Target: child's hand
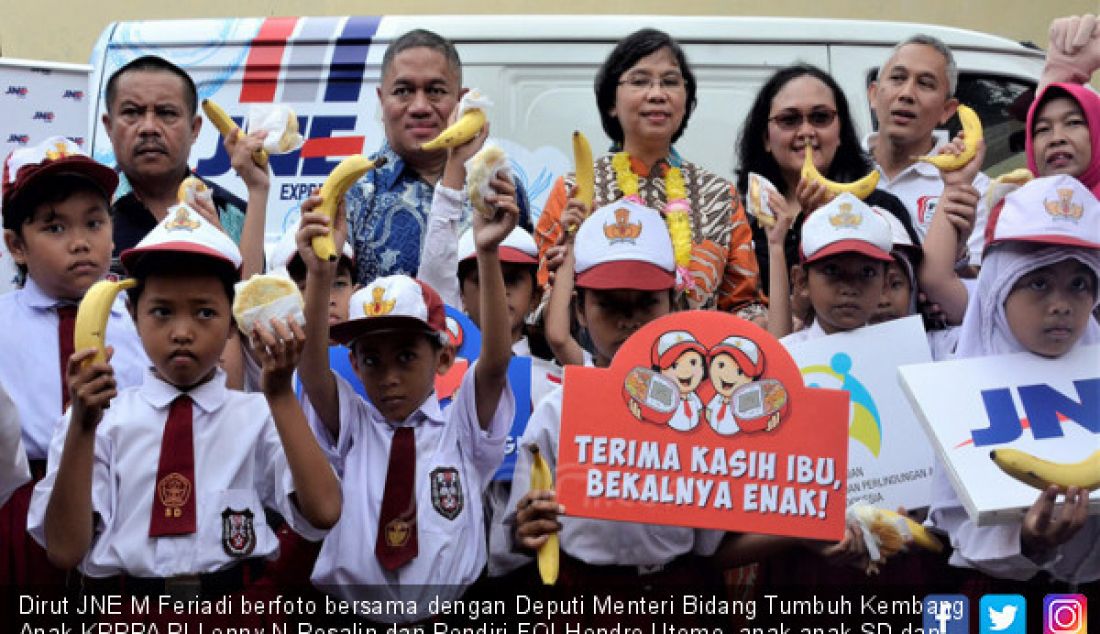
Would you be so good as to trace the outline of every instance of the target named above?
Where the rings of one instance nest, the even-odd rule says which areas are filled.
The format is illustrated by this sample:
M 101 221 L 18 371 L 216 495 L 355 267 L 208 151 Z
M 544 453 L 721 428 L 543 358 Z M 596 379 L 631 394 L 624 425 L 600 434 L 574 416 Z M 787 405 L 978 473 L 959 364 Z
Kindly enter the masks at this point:
M 977 150 L 973 158 L 964 166 L 960 169 L 946 172 L 941 171 L 941 176 L 946 187 L 961 184 L 970 185 L 979 172 L 984 161 L 986 147 L 984 139 L 978 142 Z M 958 135 L 949 143 L 940 148 L 939 154 L 959 155 L 964 150 L 965 132 L 961 130 Z
M 235 131 L 226 136 L 224 143 L 226 150 L 230 157 L 231 165 L 249 190 L 260 189 L 268 189 L 270 182 L 270 176 L 268 166 L 258 166 L 253 158 L 254 153 L 263 148 L 263 141 L 268 135 L 268 130 L 260 130 L 239 138 Z
M 1064 503 L 1056 508 L 1055 504 L 1061 489 L 1055 486 L 1051 486 L 1042 492 L 1026 513 L 1021 526 L 1021 545 L 1025 556 L 1041 555 L 1069 541 L 1083 526 L 1088 516 L 1089 492 L 1078 487 L 1069 487 L 1065 492 Z
M 499 173 L 494 175 L 489 185 L 496 193 L 485 198 L 486 203 L 494 208 L 496 213 L 492 219 L 485 218 L 483 214 L 477 212 L 473 213 L 473 229 L 475 245 L 479 251 L 495 251 L 499 245 L 515 227 L 519 216 L 519 209 L 515 199 L 515 187 L 510 178 L 502 177 Z
M 776 191 L 768 188 L 766 192 L 768 199 L 768 204 L 775 216 L 775 221 L 773 225 L 764 229 L 769 245 L 780 248 L 784 247 L 787 234 L 798 214 L 798 210 L 792 209 L 783 196 Z
M 956 231 L 958 238 L 956 260 L 962 259 L 968 252 L 967 243 L 974 227 L 980 195 L 977 189 L 969 182 L 946 185 L 938 203 L 936 213 L 944 213 L 947 218 Z
M 564 513 L 564 507 L 556 502 L 555 492 L 542 490 L 544 491 L 530 491 L 518 502 L 516 517 L 515 539 L 518 546 L 530 550 L 535 550 L 548 540 L 550 535 L 561 531 L 562 527 L 557 516 Z
M 796 187 L 795 194 L 800 206 L 801 210 L 808 214 L 821 207 L 827 204 L 835 197 L 823 184 L 816 180 L 811 180 L 801 179 Z
M 113 355 L 113 347 L 107 346 L 105 350 L 106 362 L 84 364 L 96 355 L 96 350 L 91 348 L 78 351 L 71 356 L 67 365 L 67 380 L 71 406 L 71 424 L 79 424 L 83 430 L 92 431 L 102 419 L 104 409 L 108 408 L 111 400 L 117 395 L 117 386 L 110 360 Z
M 220 216 L 217 209 L 212 201 L 200 198 L 195 198 L 194 202 L 188 205 L 202 216 L 216 228 L 224 233 L 224 229 L 220 221 Z
M 293 390 L 292 381 L 294 370 L 299 361 L 305 340 L 305 334 L 301 326 L 292 319 L 285 322 L 272 318 L 270 330 L 262 324 L 257 324 L 252 334 L 250 343 L 255 356 L 262 364 L 261 390 L 267 395 Z
M 870 561 L 861 530 L 855 525 L 848 523 L 845 528 L 845 534 L 841 542 L 831 543 L 826 542 L 816 547 L 818 554 L 832 565 L 841 566 L 851 566 L 861 570 L 866 570 L 867 566 Z
M 571 243 L 575 236 L 576 231 L 591 212 L 591 208 L 575 197 L 577 189 L 575 184 L 569 192 L 568 199 L 559 219 L 559 224 L 562 230 L 559 244 L 564 244 Z
M 332 232 L 337 252 L 341 251 L 347 239 L 346 200 L 338 201 L 336 217 L 334 223 L 323 213 L 314 211 L 322 202 L 320 196 L 315 194 L 304 201 L 301 208 L 300 226 L 296 235 L 297 250 L 305 265 L 308 272 L 315 274 L 325 272 L 335 272 L 337 263 L 319 259 L 313 249 L 312 240 L 314 236 L 322 236 Z

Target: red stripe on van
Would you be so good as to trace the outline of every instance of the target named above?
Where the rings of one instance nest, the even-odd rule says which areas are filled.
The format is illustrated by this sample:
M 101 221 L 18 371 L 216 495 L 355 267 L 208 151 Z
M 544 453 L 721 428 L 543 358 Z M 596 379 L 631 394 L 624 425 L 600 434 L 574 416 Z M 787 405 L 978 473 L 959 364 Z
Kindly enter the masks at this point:
M 361 153 L 365 142 L 365 136 L 350 136 L 346 137 L 334 137 L 312 138 L 305 141 L 300 151 L 301 158 L 318 158 L 332 156 L 348 156 Z
M 287 47 L 286 42 L 296 26 L 298 18 L 287 17 L 265 19 L 257 35 L 251 43 L 250 50 L 246 61 L 239 102 L 244 103 L 269 103 L 275 100 L 282 60 Z

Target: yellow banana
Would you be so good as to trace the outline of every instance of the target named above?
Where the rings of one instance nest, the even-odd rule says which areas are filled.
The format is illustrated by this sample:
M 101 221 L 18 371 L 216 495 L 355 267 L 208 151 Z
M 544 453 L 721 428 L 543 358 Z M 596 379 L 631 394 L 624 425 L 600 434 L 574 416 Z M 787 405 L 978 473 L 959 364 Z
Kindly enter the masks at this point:
M 579 131 L 574 131 L 572 139 L 575 164 L 575 170 L 576 198 L 582 201 L 590 209 L 594 199 L 594 165 L 591 147 L 586 137 Z
M 851 183 L 841 183 L 827 179 L 820 173 L 814 164 L 812 147 L 808 145 L 805 148 L 805 158 L 801 173 L 802 179 L 820 182 L 828 191 L 834 195 L 847 192 L 862 200 L 866 198 L 875 190 L 879 181 L 880 175 L 877 169 L 873 169 L 870 173 L 858 180 Z
M 236 128 L 238 138 L 245 137 L 244 133 L 220 106 L 215 102 L 209 99 L 205 99 L 200 103 L 205 114 L 224 137 L 228 137 Z M 268 153 L 262 148 L 253 152 L 253 160 L 259 167 L 265 167 L 268 162 Z
M 1074 486 L 1090 491 L 1100 488 L 1100 449 L 1078 463 L 1058 463 L 1042 459 L 1027 452 L 1009 448 L 991 450 L 990 457 L 1005 473 L 1026 484 L 1042 490 L 1054 485 L 1064 489 Z
M 189 176 L 180 184 L 177 193 L 179 203 L 184 204 L 189 204 L 187 198 L 188 191 L 193 190 L 196 194 L 209 190 L 203 181 L 198 178 L 193 176 Z
M 539 573 L 544 585 L 554 585 L 558 577 L 560 552 L 558 535 L 555 533 L 550 535 L 547 541 L 539 547 L 537 555 Z M 530 476 L 530 491 L 550 490 L 553 486 L 553 476 L 548 465 L 541 455 L 537 445 L 531 443 L 528 447 L 532 455 L 532 462 Z
M 320 190 L 322 201 L 315 210 L 325 214 L 331 222 L 335 220 L 338 205 L 350 187 L 369 170 L 384 165 L 386 161 L 385 156 L 373 161 L 362 155 L 356 154 L 343 159 L 325 180 Z M 321 236 L 315 236 L 312 240 L 311 245 L 318 258 L 323 260 L 334 261 L 338 258 L 341 250 L 337 248 L 331 233 Z
M 873 534 L 877 537 L 884 555 L 889 556 L 901 550 L 905 542 L 900 530 L 900 525 L 904 523 L 912 539 L 912 543 L 931 552 L 942 553 L 943 545 L 939 539 L 922 525 L 907 517 L 896 512 L 867 505 L 860 505 L 857 510 Z
M 471 140 L 479 133 L 486 123 L 486 114 L 481 108 L 471 108 L 462 114 L 457 121 L 442 131 L 436 138 L 421 145 L 421 151 L 433 151 L 457 147 Z
M 954 171 L 960 169 L 970 162 L 977 152 L 978 143 L 983 139 L 983 127 L 977 114 L 968 106 L 959 104 L 957 111 L 964 134 L 964 149 L 959 155 L 944 154 L 920 156 L 916 160 L 932 164 L 942 171 Z
M 119 281 L 101 280 L 92 285 L 85 294 L 78 308 L 74 329 L 74 351 L 96 348 L 97 352 L 93 358 L 85 362 L 85 365 L 105 361 L 105 341 L 107 324 L 111 308 L 117 295 L 121 290 L 134 287 L 138 284 L 134 278 Z

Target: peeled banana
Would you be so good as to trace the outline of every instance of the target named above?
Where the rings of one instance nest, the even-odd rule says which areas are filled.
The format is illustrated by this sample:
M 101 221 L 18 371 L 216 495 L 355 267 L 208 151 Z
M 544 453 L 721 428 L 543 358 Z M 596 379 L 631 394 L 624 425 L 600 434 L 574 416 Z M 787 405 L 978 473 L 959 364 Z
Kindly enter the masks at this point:
M 947 154 L 929 155 L 919 157 L 915 160 L 931 163 L 942 171 L 954 171 L 960 169 L 970 162 L 976 154 L 978 145 L 983 137 L 983 129 L 980 119 L 972 109 L 965 105 L 959 104 L 957 111 L 964 134 L 964 149 L 960 154 L 956 155 Z
M 238 138 L 245 137 L 244 133 L 228 115 L 217 103 L 209 99 L 205 99 L 200 103 L 205 114 L 224 137 L 228 137 L 236 128 Z M 267 151 L 261 148 L 253 152 L 253 160 L 259 167 L 265 167 L 268 162 L 268 156 Z
M 208 191 L 208 188 L 204 182 L 198 178 L 193 176 L 189 176 L 181 183 L 177 191 L 178 202 L 182 204 L 191 204 L 191 200 L 189 200 L 189 191 L 192 196 Z
M 539 573 L 544 585 L 555 585 L 558 576 L 560 552 L 559 539 L 557 534 L 553 532 L 548 538 L 546 542 L 539 547 L 537 555 Z M 550 490 L 553 486 L 553 476 L 548 465 L 541 455 L 537 445 L 531 443 L 528 447 L 532 455 L 532 462 L 530 476 L 530 491 Z
M 507 165 L 507 157 L 503 149 L 495 145 L 488 145 L 483 148 L 469 160 L 466 181 L 466 192 L 472 206 L 485 218 L 492 219 L 496 214 L 496 208 L 487 204 L 482 194 L 497 171 Z
M 910 536 L 913 544 L 935 553 L 943 552 L 943 545 L 939 539 L 922 525 L 907 517 L 896 512 L 867 505 L 859 505 L 857 511 L 876 538 L 881 552 L 885 556 L 889 556 L 903 549 L 906 545 L 905 532 Z
M 847 192 L 862 200 L 867 198 L 875 189 L 879 181 L 880 175 L 877 169 L 873 169 L 870 173 L 858 180 L 851 183 L 841 183 L 827 179 L 819 172 L 813 162 L 813 149 L 808 144 L 805 148 L 805 158 L 801 173 L 801 177 L 806 180 L 820 182 L 832 195 L 838 195 Z
M 434 139 L 421 145 L 421 151 L 433 151 L 457 147 L 476 137 L 486 123 L 486 115 L 483 109 L 477 108 L 472 108 L 467 110 L 459 117 L 457 121 L 445 129 Z
M 1005 448 L 990 451 L 990 457 L 1005 473 L 1022 482 L 1041 490 L 1045 490 L 1052 485 L 1065 489 L 1074 486 L 1090 491 L 1100 488 L 1100 449 L 1078 463 L 1058 463 L 1046 460 L 1020 450 Z
M 106 361 L 105 346 L 106 329 L 111 308 L 119 291 L 137 286 L 137 280 L 130 278 L 119 281 L 101 280 L 92 285 L 85 294 L 79 306 L 75 322 L 73 343 L 75 352 L 96 347 L 96 355 L 90 359 L 85 361 L 85 365 Z
M 343 159 L 325 180 L 320 190 L 321 202 L 316 210 L 326 215 L 333 222 L 336 216 L 338 205 L 350 187 L 369 170 L 384 165 L 386 161 L 385 156 L 373 161 L 362 155 L 356 154 Z M 334 261 L 338 258 L 341 250 L 337 248 L 331 232 L 325 235 L 315 236 L 312 240 L 311 245 L 318 258 L 323 260 Z

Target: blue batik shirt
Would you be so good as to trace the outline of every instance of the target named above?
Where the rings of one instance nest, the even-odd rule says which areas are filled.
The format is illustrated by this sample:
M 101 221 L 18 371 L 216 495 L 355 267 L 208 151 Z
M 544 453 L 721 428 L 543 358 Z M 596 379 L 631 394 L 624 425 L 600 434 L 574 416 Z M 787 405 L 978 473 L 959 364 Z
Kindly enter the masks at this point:
M 381 276 L 403 274 L 415 277 L 418 271 L 423 238 L 434 192 L 434 186 L 424 181 L 386 142 L 372 158 L 384 157 L 388 160 L 384 166 L 370 171 L 348 190 L 346 201 L 349 226 L 349 239 L 355 251 L 357 283 L 366 284 Z M 520 224 L 530 229 L 530 212 L 526 192 L 521 183 L 517 183 L 516 197 L 520 208 Z M 470 207 L 467 201 L 464 212 L 464 219 L 469 219 Z

